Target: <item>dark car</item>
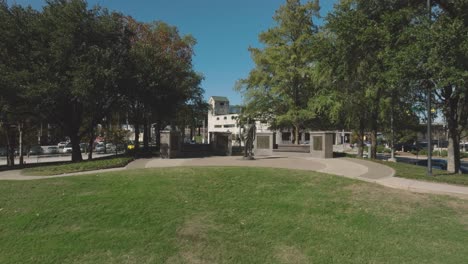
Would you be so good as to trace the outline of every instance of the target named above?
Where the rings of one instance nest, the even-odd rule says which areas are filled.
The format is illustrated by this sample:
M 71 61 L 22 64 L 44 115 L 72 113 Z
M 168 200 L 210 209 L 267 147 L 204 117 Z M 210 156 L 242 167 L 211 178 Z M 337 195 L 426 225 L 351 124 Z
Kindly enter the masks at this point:
M 447 170 L 447 161 L 442 159 L 432 159 L 431 162 L 432 168 L 442 170 Z M 428 160 L 426 159 L 424 160 L 420 160 L 416 162 L 416 165 L 423 166 L 427 166 L 428 164 Z
M 29 151 L 29 155 L 39 155 L 44 153 L 44 152 L 41 146 L 32 146 Z
M 397 143 L 399 144 L 395 144 L 395 150 L 398 151 L 410 152 L 413 151 L 418 151 L 422 149 L 420 145 L 417 145 L 409 143 Z

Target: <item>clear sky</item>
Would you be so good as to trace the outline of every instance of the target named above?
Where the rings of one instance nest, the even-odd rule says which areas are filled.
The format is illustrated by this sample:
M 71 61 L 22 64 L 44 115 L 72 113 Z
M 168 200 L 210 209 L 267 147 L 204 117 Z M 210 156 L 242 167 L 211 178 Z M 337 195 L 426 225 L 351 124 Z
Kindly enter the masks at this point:
M 205 89 L 205 98 L 215 95 L 229 97 L 231 105 L 242 103 L 241 95 L 233 90 L 236 81 L 247 76 L 249 72 L 254 66 L 248 51 L 248 46 L 259 47 L 258 34 L 274 25 L 273 17 L 274 13 L 286 0 L 130 0 L 87 0 L 90 6 L 98 4 L 109 9 L 121 12 L 143 22 L 161 20 L 178 27 L 182 34 L 191 34 L 198 40 L 195 49 L 194 67 L 196 71 L 202 73 L 205 78 L 201 86 Z M 10 4 L 16 3 L 23 5 L 30 5 L 34 8 L 39 9 L 44 5 L 45 0 L 6 0 Z M 337 0 L 321 0 L 321 14 L 324 15 L 330 11 Z

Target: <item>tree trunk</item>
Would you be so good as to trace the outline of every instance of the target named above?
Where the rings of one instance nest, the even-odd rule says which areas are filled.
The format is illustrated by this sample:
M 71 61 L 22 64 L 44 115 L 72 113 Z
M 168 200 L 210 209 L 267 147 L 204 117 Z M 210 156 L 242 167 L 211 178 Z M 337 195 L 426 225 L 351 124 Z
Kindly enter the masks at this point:
M 377 157 L 377 131 L 376 129 L 372 129 L 370 137 L 371 137 L 371 143 L 370 158 L 372 159 L 376 159 Z
M 148 151 L 149 147 L 149 136 L 148 121 L 146 117 L 145 117 L 144 121 L 144 125 L 143 130 L 144 128 L 143 135 L 143 145 L 144 151 Z
M 18 148 L 19 154 L 19 165 L 23 165 L 24 161 L 23 150 L 23 133 L 22 124 L 20 123 L 18 124 L 19 140 L 19 144 Z
M 140 130 L 138 122 L 135 122 L 134 125 L 135 136 L 134 141 L 135 141 L 134 143 L 134 147 L 135 151 L 138 151 L 139 149 L 139 138 Z
M 358 140 L 358 157 L 362 158 L 364 153 L 364 124 L 362 120 L 361 119 L 359 123 Z
M 14 166 L 14 147 L 10 139 L 9 127 L 6 127 L 6 131 L 7 149 L 7 166 L 11 167 Z
M 80 137 L 76 135 L 72 135 L 74 136 L 70 136 L 72 147 L 72 162 L 78 162 L 82 161 L 82 156 L 80 146 Z
M 156 125 L 155 134 L 156 148 L 159 149 L 160 147 L 160 137 L 161 125 L 161 121 L 158 120 Z
M 89 142 L 88 143 L 88 160 L 92 160 L 93 156 L 92 158 L 93 151 L 94 137 L 94 133 L 91 133 Z
M 453 121 L 451 126 L 451 124 L 449 124 L 448 129 L 449 127 L 448 135 L 449 133 L 448 140 L 448 144 L 447 159 L 448 157 L 447 171 L 452 173 L 456 173 L 460 172 L 460 149 L 459 144 L 460 140 L 458 135 L 457 130 L 453 125 Z
M 299 125 L 294 125 L 294 136 L 295 140 L 294 144 L 299 145 Z

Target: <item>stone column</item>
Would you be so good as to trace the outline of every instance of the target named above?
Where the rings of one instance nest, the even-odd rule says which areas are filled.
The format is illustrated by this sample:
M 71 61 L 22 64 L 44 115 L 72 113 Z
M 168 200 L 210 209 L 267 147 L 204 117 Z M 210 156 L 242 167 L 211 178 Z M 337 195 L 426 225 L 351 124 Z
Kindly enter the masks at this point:
M 321 158 L 325 159 L 329 158 L 333 158 L 333 142 L 334 132 L 322 131 L 324 132 L 311 132 L 310 135 L 310 152 L 312 157 L 317 158 Z
M 228 132 L 214 132 L 211 136 L 211 141 L 210 143 L 212 152 L 218 155 L 231 156 L 232 154 L 232 133 Z
M 254 141 L 254 155 L 257 156 L 272 156 L 273 154 L 273 132 L 258 132 Z
M 282 132 L 279 130 L 277 130 L 276 133 L 276 144 L 281 145 L 282 143 Z
M 181 143 L 179 133 L 176 131 L 164 130 L 160 132 L 160 139 L 161 143 L 160 150 L 161 158 L 166 158 L 170 159 L 172 158 L 176 158 L 180 151 L 181 147 Z

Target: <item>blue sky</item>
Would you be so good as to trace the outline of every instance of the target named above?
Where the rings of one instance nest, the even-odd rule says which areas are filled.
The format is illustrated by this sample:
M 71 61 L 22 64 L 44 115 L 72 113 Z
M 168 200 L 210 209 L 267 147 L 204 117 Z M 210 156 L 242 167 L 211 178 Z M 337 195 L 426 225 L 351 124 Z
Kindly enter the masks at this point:
M 202 86 L 205 90 L 205 96 L 207 100 L 211 95 L 226 96 L 231 100 L 231 105 L 242 103 L 241 95 L 233 90 L 236 81 L 247 76 L 249 72 L 254 66 L 248 51 L 248 46 L 259 47 L 258 34 L 274 25 L 273 17 L 274 13 L 286 0 L 131 0 L 87 0 L 90 6 L 98 4 L 111 10 L 115 10 L 131 16 L 140 21 L 147 22 L 157 20 L 161 20 L 178 27 L 182 34 L 191 34 L 198 40 L 195 49 L 194 68 L 205 76 Z M 9 4 L 15 3 L 23 5 L 30 5 L 39 10 L 46 1 L 40 0 L 7 0 Z M 324 15 L 331 10 L 336 0 L 321 0 L 321 14 Z

